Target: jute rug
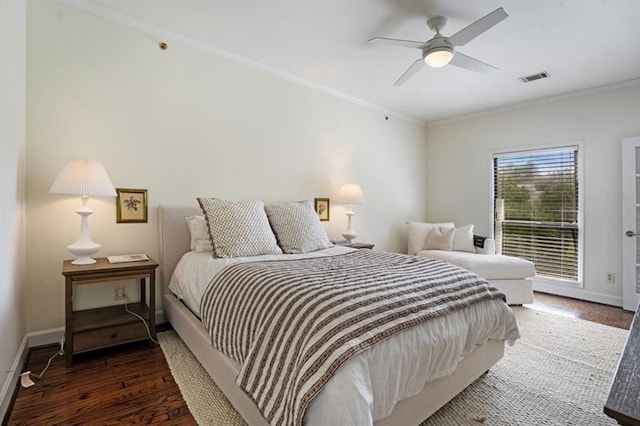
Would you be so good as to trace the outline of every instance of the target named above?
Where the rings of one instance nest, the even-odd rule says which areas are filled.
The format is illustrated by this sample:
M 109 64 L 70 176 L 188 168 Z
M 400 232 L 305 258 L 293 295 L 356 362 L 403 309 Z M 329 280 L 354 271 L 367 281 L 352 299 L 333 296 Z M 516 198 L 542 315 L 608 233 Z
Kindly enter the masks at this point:
M 421 426 L 462 425 L 616 425 L 617 423 L 603 414 L 602 410 L 613 375 L 626 338 L 627 331 L 590 322 L 577 320 L 520 307 L 514 308 L 520 325 L 522 337 L 512 348 L 507 346 L 504 358 L 484 375 L 422 424 Z M 193 416 L 200 425 L 240 425 L 245 424 L 174 331 L 157 334 L 172 373 Z

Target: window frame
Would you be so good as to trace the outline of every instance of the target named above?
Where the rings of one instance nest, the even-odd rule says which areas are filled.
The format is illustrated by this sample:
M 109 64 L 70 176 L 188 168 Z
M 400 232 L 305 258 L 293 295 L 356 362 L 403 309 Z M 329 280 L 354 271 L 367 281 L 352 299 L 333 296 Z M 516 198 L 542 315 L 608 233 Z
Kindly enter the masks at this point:
M 577 228 L 578 228 L 578 255 L 577 280 L 566 279 L 546 276 L 535 275 L 535 281 L 577 288 L 584 288 L 584 236 L 585 232 L 584 223 L 584 196 L 585 192 L 584 177 L 584 150 L 582 141 L 575 141 L 577 142 L 544 145 L 538 146 L 495 150 L 490 152 L 490 168 L 489 205 L 490 212 L 489 221 L 490 237 L 495 239 L 495 220 L 496 216 L 495 203 L 495 180 L 494 159 L 498 157 L 502 158 L 520 156 L 524 155 L 573 149 L 577 151 L 576 155 L 577 165 L 578 199 Z

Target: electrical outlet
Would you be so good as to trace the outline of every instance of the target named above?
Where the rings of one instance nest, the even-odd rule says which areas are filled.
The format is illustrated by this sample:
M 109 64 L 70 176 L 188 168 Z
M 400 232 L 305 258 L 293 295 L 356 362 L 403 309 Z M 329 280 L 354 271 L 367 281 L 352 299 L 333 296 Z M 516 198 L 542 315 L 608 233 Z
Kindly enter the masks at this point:
M 116 286 L 114 289 L 114 300 L 116 301 L 125 300 L 126 296 L 126 291 L 125 286 Z
M 606 275 L 606 282 L 609 283 L 615 283 L 615 273 L 609 272 L 607 272 Z

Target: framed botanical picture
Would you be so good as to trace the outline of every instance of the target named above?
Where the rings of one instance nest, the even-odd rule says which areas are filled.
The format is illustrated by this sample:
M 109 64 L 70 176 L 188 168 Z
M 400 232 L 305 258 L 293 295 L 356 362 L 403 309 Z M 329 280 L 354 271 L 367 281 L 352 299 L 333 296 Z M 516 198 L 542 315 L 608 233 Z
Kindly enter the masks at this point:
M 314 208 L 320 219 L 320 221 L 330 221 L 330 202 L 329 198 L 314 198 Z
M 116 204 L 116 223 L 147 223 L 147 189 L 116 188 L 117 195 Z

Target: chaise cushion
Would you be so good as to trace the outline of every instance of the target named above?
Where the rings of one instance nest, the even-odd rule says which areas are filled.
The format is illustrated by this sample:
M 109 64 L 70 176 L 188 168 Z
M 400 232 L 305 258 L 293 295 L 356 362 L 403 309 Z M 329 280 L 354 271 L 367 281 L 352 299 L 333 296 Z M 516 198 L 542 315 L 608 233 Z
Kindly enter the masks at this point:
M 417 256 L 438 259 L 451 263 L 473 272 L 488 280 L 493 280 L 506 279 L 513 280 L 533 277 L 535 274 L 535 267 L 533 263 L 527 260 L 511 256 L 497 255 L 486 255 L 464 252 L 437 250 L 423 250 L 417 252 Z

